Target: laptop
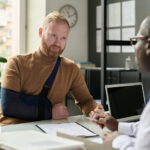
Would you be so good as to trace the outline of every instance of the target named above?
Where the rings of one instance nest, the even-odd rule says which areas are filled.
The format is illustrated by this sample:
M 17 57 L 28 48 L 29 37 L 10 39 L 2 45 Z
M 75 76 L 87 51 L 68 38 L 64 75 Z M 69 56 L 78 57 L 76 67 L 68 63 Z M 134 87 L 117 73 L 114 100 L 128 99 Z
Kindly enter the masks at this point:
M 121 84 L 105 85 L 106 94 L 108 107 L 109 111 L 110 114 L 119 121 L 135 121 L 139 120 L 141 114 L 145 105 L 145 98 L 144 93 L 143 86 L 142 82 L 138 82 L 136 83 L 129 83 Z

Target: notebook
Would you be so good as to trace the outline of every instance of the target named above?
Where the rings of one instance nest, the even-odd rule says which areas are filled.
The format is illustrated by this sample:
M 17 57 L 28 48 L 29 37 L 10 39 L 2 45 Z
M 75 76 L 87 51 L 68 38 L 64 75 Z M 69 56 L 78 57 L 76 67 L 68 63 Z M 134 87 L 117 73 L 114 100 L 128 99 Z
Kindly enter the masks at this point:
M 0 134 L 0 149 L 15 150 L 85 150 L 85 147 L 83 142 L 72 140 L 60 137 L 54 136 L 36 131 L 30 130 L 26 130 L 28 131 L 14 131 Z
M 94 137 L 99 135 L 95 133 L 86 127 L 81 124 L 77 122 L 73 122 L 71 123 L 65 123 L 49 124 L 37 124 L 36 127 L 37 127 L 42 131 L 45 133 L 56 136 L 57 135 L 57 131 L 58 132 L 74 136 L 89 137 Z
M 110 114 L 114 117 L 119 121 L 134 121 L 139 120 L 141 114 L 145 105 L 145 98 L 144 94 L 143 85 L 141 82 L 137 82 L 137 83 L 116 84 L 110 85 L 105 85 L 106 95 L 107 99 L 108 107 Z

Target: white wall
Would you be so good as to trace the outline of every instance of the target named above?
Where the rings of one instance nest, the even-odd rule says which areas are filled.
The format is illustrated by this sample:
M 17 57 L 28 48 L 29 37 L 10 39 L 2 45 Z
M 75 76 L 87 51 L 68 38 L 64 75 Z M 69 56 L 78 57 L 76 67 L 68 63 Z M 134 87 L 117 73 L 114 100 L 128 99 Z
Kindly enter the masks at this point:
M 46 0 L 27 0 L 27 33 L 26 46 L 27 44 L 26 48 L 27 48 L 26 52 L 34 51 L 38 49 L 40 44 L 40 39 L 38 34 L 38 30 L 41 25 L 42 25 L 42 21 L 44 20 L 46 12 Z
M 40 40 L 38 36 L 38 29 L 42 22 L 46 14 L 51 13 L 49 12 L 56 10 L 57 12 L 60 8 L 61 7 L 66 4 L 70 4 L 74 6 L 77 10 L 78 14 L 78 20 L 76 25 L 72 28 L 71 29 L 68 40 L 66 48 L 63 54 L 63 56 L 67 57 L 75 61 L 87 61 L 88 55 L 88 42 L 87 44 L 88 39 L 87 18 L 87 0 L 28 0 L 27 9 L 28 7 L 27 14 L 28 25 L 27 36 L 27 51 L 33 51 L 37 49 L 40 43 Z

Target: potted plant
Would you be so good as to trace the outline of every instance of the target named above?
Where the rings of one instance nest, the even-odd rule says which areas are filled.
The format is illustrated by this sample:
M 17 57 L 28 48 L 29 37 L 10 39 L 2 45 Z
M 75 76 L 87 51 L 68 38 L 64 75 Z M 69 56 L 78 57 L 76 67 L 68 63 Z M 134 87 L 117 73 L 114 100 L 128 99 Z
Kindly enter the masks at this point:
M 7 59 L 3 57 L 0 57 L 0 78 L 1 78 L 2 70 L 2 64 L 1 63 L 6 63 L 7 61 Z

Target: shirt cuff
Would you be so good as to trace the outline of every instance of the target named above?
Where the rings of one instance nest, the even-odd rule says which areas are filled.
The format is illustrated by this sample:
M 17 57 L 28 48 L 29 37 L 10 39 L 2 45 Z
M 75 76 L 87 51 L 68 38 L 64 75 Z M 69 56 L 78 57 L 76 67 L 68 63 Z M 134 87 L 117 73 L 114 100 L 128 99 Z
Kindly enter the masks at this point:
M 131 130 L 131 124 L 133 123 L 130 123 L 120 122 L 118 126 L 118 131 L 127 135 L 130 135 L 132 131 Z
M 119 136 L 113 140 L 112 145 L 113 148 L 121 149 L 126 147 L 127 145 L 130 146 L 128 145 L 132 146 L 135 144 L 133 144 L 135 139 L 135 138 L 130 137 L 130 136 L 125 135 L 121 135 Z

